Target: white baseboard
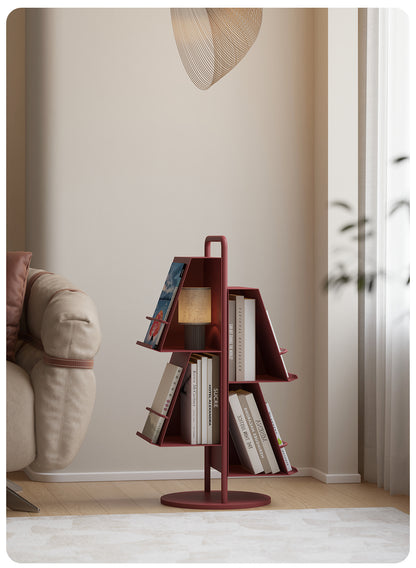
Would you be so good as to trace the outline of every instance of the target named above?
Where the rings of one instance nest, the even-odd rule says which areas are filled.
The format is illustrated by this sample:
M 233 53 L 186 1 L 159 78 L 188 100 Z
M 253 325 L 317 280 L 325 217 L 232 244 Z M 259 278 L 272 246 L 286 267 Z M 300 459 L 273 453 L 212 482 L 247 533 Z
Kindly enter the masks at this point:
M 49 482 L 118 481 L 159 480 L 204 479 L 204 474 L 203 470 L 182 470 L 150 471 L 126 471 L 104 472 L 50 472 L 46 473 L 33 471 L 29 466 L 24 470 L 30 479 L 34 481 Z M 289 479 L 292 477 L 312 477 L 324 483 L 361 483 L 361 478 L 360 474 L 329 474 L 312 467 L 299 468 L 299 472 L 291 476 L 279 477 L 279 479 Z M 220 473 L 212 468 L 211 475 L 212 479 L 220 478 Z
M 102 481 L 127 481 L 150 480 L 167 480 L 190 479 L 203 479 L 204 475 L 203 470 L 182 470 L 152 471 L 125 471 L 103 472 L 46 472 L 48 473 L 34 471 L 28 466 L 24 471 L 32 481 L 53 482 L 65 482 Z M 211 470 L 211 478 L 220 478 L 219 471 Z
M 310 476 L 324 483 L 329 484 L 334 484 L 357 483 L 361 483 L 361 475 L 358 473 L 352 473 L 332 474 L 323 472 L 315 468 L 304 468 L 309 470 L 309 476 Z

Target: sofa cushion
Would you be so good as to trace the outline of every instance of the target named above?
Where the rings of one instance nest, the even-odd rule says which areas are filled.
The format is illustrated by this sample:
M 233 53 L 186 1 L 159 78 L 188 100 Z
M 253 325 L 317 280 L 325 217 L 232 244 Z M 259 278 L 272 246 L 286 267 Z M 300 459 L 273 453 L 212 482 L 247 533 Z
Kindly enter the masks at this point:
M 28 339 L 16 354 L 16 362 L 30 374 L 35 396 L 36 459 L 30 465 L 31 470 L 40 472 L 53 471 L 67 467 L 75 457 L 85 436 L 93 408 L 95 397 L 95 376 L 92 368 L 64 367 L 50 359 L 76 360 L 80 362 L 91 361 L 99 349 L 101 336 L 97 310 L 91 298 L 85 293 L 75 289 L 74 285 L 64 277 L 30 268 L 28 282 L 31 289 L 26 292 L 25 320 Z
M 7 471 L 17 471 L 31 464 L 34 460 L 36 456 L 35 427 L 34 393 L 30 379 L 28 375 L 23 369 L 13 362 L 7 361 L 6 375 L 7 381 Z
M 15 251 L 11 252 L 7 252 L 7 280 L 6 285 L 7 289 L 6 293 L 7 297 L 6 301 L 7 311 L 7 359 L 14 362 L 15 356 L 16 345 L 18 337 L 20 320 L 23 308 L 28 273 L 30 261 L 32 256 L 32 252 L 20 252 Z

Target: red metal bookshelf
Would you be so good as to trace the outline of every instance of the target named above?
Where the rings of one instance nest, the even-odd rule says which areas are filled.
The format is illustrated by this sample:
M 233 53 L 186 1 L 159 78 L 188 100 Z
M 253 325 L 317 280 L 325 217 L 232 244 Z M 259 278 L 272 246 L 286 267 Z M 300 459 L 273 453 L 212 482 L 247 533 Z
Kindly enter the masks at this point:
M 258 289 L 238 287 L 228 287 L 228 250 L 227 241 L 224 236 L 208 236 L 205 240 L 204 257 L 175 257 L 173 262 L 184 262 L 186 267 L 169 315 L 156 350 L 163 352 L 172 352 L 170 362 L 183 368 L 177 387 L 167 415 L 160 415 L 165 420 L 156 445 L 163 447 L 190 446 L 182 439 L 180 431 L 181 419 L 178 397 L 184 377 L 192 352 L 184 349 L 184 327 L 178 323 L 177 304 L 180 291 L 183 286 L 211 286 L 212 304 L 212 321 L 207 328 L 205 349 L 197 353 L 218 353 L 220 357 L 220 444 L 204 444 L 204 490 L 168 494 L 161 497 L 161 503 L 169 506 L 196 509 L 238 509 L 264 506 L 270 504 L 270 496 L 259 493 L 228 490 L 228 478 L 252 475 L 241 466 L 229 433 L 228 412 L 228 391 L 243 388 L 253 393 L 275 454 L 281 471 L 276 474 L 256 474 L 256 476 L 276 476 L 289 475 L 297 472 L 296 467 L 287 473 L 281 453 L 281 447 L 277 442 L 261 389 L 261 383 L 288 382 L 295 380 L 297 376 L 291 373 L 287 374 L 281 357 L 287 350 L 279 350 L 269 318 Z M 256 381 L 228 382 L 228 298 L 230 293 L 239 294 L 256 299 L 256 334 L 257 338 L 256 359 Z M 211 467 L 221 472 L 221 490 L 211 490 Z M 221 257 L 211 257 L 211 245 L 214 241 L 221 244 Z M 151 443 L 141 432 L 137 432 L 138 436 Z M 136 344 L 149 348 L 147 344 L 138 340 Z

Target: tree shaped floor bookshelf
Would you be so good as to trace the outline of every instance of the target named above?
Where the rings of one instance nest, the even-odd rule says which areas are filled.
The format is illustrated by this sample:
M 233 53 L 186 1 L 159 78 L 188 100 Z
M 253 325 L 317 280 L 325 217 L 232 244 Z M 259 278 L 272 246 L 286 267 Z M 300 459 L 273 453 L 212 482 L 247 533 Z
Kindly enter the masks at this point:
M 263 506 L 270 504 L 270 496 L 259 493 L 228 490 L 228 479 L 234 477 L 246 477 L 252 475 L 242 467 L 229 432 L 228 392 L 241 388 L 253 393 L 281 471 L 276 474 L 256 474 L 256 476 L 281 476 L 296 473 L 298 469 L 287 470 L 282 453 L 283 444 L 278 443 L 261 389 L 261 383 L 284 382 L 293 381 L 298 376 L 287 372 L 282 357 L 286 350 L 280 350 L 269 318 L 258 289 L 238 287 L 228 287 L 227 276 L 228 248 L 225 236 L 208 236 L 205 240 L 204 257 L 175 257 L 174 262 L 185 263 L 185 269 L 167 319 L 162 322 L 163 330 L 156 348 L 138 340 L 137 345 L 163 352 L 172 352 L 170 362 L 183 369 L 167 414 L 163 415 L 164 423 L 156 445 L 163 447 L 190 446 L 181 437 L 181 418 L 179 394 L 192 353 L 205 353 L 218 354 L 220 358 L 220 443 L 204 445 L 204 490 L 175 493 L 162 496 L 161 503 L 170 506 L 197 509 L 237 509 Z M 256 379 L 251 381 L 228 381 L 228 300 L 230 294 L 240 294 L 256 300 Z M 184 326 L 178 323 L 178 297 L 183 286 L 190 287 L 211 287 L 212 316 L 211 323 L 207 325 L 205 349 L 196 351 L 185 350 Z M 221 472 L 221 490 L 211 490 L 211 467 Z M 211 242 L 219 242 L 221 246 L 221 257 L 211 257 Z M 143 433 L 137 432 L 138 436 L 150 442 Z M 154 412 L 150 407 L 148 412 Z

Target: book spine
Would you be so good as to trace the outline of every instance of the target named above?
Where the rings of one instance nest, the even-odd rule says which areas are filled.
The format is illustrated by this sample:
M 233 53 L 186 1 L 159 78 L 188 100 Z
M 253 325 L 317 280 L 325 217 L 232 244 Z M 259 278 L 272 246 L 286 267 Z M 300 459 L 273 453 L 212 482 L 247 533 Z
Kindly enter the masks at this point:
M 235 335 L 236 315 L 236 303 L 235 299 L 229 299 L 229 317 L 228 321 L 229 325 L 229 381 L 236 381 L 236 347 L 235 343 L 236 339 Z
M 236 368 L 236 381 L 243 381 L 245 373 L 244 364 L 244 297 L 238 295 L 234 298 L 236 298 L 236 314 L 235 337 Z
M 177 368 L 172 383 L 167 394 L 165 404 L 164 403 L 162 414 L 166 415 L 168 411 L 172 401 L 180 376 L 181 376 L 182 368 L 178 367 Z
M 278 473 L 280 469 L 275 455 L 265 428 L 261 415 L 256 403 L 254 395 L 251 393 L 246 396 L 247 402 L 251 412 L 256 427 L 260 438 L 262 442 L 265 453 L 271 469 L 271 473 Z
M 169 409 L 180 377 L 182 372 L 182 368 L 178 366 L 168 363 L 166 366 L 156 394 L 152 404 L 152 410 L 166 416 Z M 158 439 L 164 423 L 165 419 L 160 417 L 153 412 L 149 412 L 143 431 L 143 434 L 156 443 Z
M 213 417 L 212 420 L 213 424 L 212 431 L 212 443 L 215 444 L 220 443 L 220 359 L 218 355 L 213 355 L 213 371 L 212 375 L 213 379 L 212 382 L 213 384 L 212 389 L 213 393 L 212 400 L 212 413 Z
M 164 419 L 160 417 L 153 413 L 149 412 L 145 424 L 143 428 L 143 434 L 149 438 L 153 443 L 156 443 L 159 437 L 164 421 Z
M 252 413 L 248 404 L 247 398 L 244 394 L 242 395 L 239 394 L 238 397 L 248 426 L 251 434 L 264 471 L 266 474 L 272 472 L 272 470 L 264 450 L 263 444 L 258 432 Z
M 251 381 L 256 379 L 256 335 L 255 331 L 256 324 L 255 320 L 256 314 L 256 304 L 255 299 L 249 298 L 244 298 L 244 380 Z
M 207 443 L 212 445 L 213 433 L 213 391 L 212 393 L 213 385 L 213 363 L 212 359 L 209 355 L 207 358 Z
M 204 444 L 208 444 L 208 361 L 207 357 L 203 356 L 201 358 L 201 441 L 200 443 Z
M 229 393 L 230 419 L 230 432 L 242 465 L 254 474 L 261 473 L 263 468 L 252 437 L 247 424 L 237 393 Z
M 202 444 L 202 371 L 201 360 L 202 359 L 198 358 L 197 363 L 197 408 L 196 412 L 197 434 L 197 444 Z
M 164 423 L 164 419 L 159 417 L 158 418 L 157 423 L 153 426 L 154 430 L 154 432 L 152 436 L 152 442 L 156 443 L 157 442 L 159 437 Z
M 269 415 L 276 437 L 284 462 L 287 473 L 288 473 L 293 470 L 292 469 L 286 450 L 282 445 L 283 443 L 273 415 L 269 404 L 267 402 L 266 405 Z
M 198 436 L 197 414 L 198 406 L 197 399 L 198 395 L 197 382 L 197 366 L 195 363 L 191 365 L 191 444 L 197 444 Z
M 181 407 L 181 434 L 185 442 L 193 445 L 197 443 L 196 430 L 196 363 L 190 363 L 186 370 L 186 375 L 181 393 L 180 401 Z

